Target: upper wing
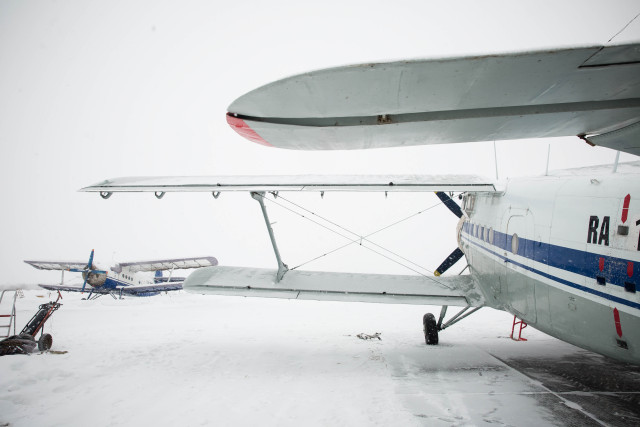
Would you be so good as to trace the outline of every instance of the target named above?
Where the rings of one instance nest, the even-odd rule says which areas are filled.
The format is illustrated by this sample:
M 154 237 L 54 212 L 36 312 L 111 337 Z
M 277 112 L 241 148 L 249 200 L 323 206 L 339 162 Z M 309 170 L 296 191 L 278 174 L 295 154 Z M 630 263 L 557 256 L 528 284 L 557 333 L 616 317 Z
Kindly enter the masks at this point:
M 110 179 L 79 190 L 83 191 L 108 193 L 115 192 L 129 192 L 152 191 L 162 193 L 166 192 L 187 191 L 217 192 L 222 191 L 386 191 L 495 191 L 494 185 L 491 181 L 471 175 L 328 175 L 302 175 L 298 176 L 220 176 L 198 177 L 134 177 Z
M 84 269 L 88 263 L 86 261 L 82 262 L 71 262 L 63 261 L 59 262 L 55 261 L 25 261 L 24 262 L 38 269 L 43 270 L 59 270 L 80 269 Z
M 120 273 L 124 268 L 133 273 L 143 271 L 150 271 L 197 268 L 211 266 L 215 266 L 219 263 L 215 257 L 194 257 L 190 258 L 169 259 L 161 260 L 156 260 L 135 262 L 121 263 L 116 264 L 112 269 L 114 271 Z
M 482 306 L 484 300 L 471 275 L 450 276 L 434 278 L 419 276 L 368 274 L 290 270 L 279 282 L 275 282 L 276 270 L 270 269 L 235 267 L 214 267 L 196 270 L 184 281 L 184 289 L 191 292 L 227 295 L 270 297 L 292 299 L 416 304 L 464 306 Z
M 228 108 L 227 122 L 242 136 L 252 141 L 281 148 L 314 150 L 351 149 L 577 135 L 586 135 L 594 143 L 640 155 L 640 126 L 632 126 L 640 121 L 640 43 L 620 46 L 598 46 L 544 51 L 429 60 L 418 60 L 356 65 L 309 72 L 280 80 L 256 89 L 235 100 Z M 624 134 L 592 139 L 591 135 L 609 134 L 625 128 Z

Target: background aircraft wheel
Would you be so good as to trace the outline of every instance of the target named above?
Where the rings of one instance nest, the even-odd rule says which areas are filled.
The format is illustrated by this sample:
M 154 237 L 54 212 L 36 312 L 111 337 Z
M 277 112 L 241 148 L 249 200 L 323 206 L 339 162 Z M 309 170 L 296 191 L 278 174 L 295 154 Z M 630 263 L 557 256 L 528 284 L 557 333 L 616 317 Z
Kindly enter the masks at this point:
M 439 340 L 438 336 L 438 332 L 436 320 L 434 315 L 430 313 L 424 314 L 423 321 L 424 329 L 425 341 L 427 345 L 437 345 Z
M 38 347 L 39 351 L 45 351 L 49 350 L 52 346 L 52 336 L 49 334 L 44 334 L 39 338 L 38 343 Z

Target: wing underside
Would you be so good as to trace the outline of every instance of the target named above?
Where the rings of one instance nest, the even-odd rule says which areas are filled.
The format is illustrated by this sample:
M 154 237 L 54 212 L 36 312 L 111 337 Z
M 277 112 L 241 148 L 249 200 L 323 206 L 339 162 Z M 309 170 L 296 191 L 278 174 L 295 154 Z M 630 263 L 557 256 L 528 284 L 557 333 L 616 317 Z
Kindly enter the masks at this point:
M 79 191 L 108 193 L 117 192 L 204 192 L 243 191 L 261 192 L 270 191 L 311 191 L 322 192 L 326 191 L 383 192 L 465 191 L 470 192 L 495 191 L 495 185 L 489 180 L 474 175 L 300 175 L 298 176 L 216 176 L 172 177 L 130 177 L 109 179 L 82 189 Z
M 212 266 L 215 266 L 219 263 L 215 257 L 194 257 L 190 258 L 184 258 L 144 261 L 119 263 L 111 269 L 116 272 L 121 272 L 123 269 L 133 273 L 138 272 L 162 271 L 178 269 L 188 269 Z
M 86 261 L 82 262 L 76 261 L 71 262 L 67 261 L 25 261 L 24 262 L 40 270 L 64 270 L 66 271 L 70 269 L 84 269 L 88 263 Z
M 288 271 L 279 282 L 275 281 L 277 271 L 272 269 L 236 267 L 212 267 L 195 270 L 185 281 L 184 290 L 194 293 L 239 296 L 248 296 L 331 301 L 386 303 L 427 305 L 482 306 L 484 300 L 471 275 L 440 277 L 436 279 L 423 276 L 414 276 L 307 271 L 295 270 Z

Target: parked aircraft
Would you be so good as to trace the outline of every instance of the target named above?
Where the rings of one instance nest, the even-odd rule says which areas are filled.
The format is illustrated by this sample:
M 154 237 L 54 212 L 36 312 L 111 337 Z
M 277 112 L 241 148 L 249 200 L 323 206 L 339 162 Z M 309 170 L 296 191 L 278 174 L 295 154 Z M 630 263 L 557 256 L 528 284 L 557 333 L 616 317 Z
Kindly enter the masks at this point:
M 168 191 L 211 191 L 216 198 L 223 191 L 247 191 L 261 206 L 278 264 L 278 269 L 223 267 L 198 269 L 185 281 L 185 289 L 194 292 L 233 295 L 250 295 L 305 299 L 443 305 L 439 318 L 427 313 L 423 320 L 426 344 L 438 344 L 438 333 L 484 305 L 510 312 L 541 331 L 584 348 L 625 361 L 640 364 L 640 162 L 576 170 L 534 178 L 512 179 L 503 184 L 468 176 L 387 176 L 153 177 L 110 179 L 81 190 L 99 192 L 106 199 L 114 192 L 154 191 L 159 199 Z M 591 145 L 599 145 L 635 155 L 640 155 L 640 44 L 632 44 L 456 58 L 356 65 L 306 73 L 271 83 L 243 95 L 230 105 L 226 122 L 249 141 L 280 148 L 314 150 L 340 150 L 575 135 Z M 460 220 L 456 230 L 458 246 L 435 272 L 437 277 L 357 274 L 289 270 L 280 256 L 264 205 L 265 193 L 283 191 L 433 191 Z M 464 256 L 469 267 L 469 275 L 441 276 L 449 267 Z M 462 310 L 445 323 L 447 306 L 463 306 Z M 453 192 L 461 192 L 462 208 L 450 197 Z
M 61 261 L 24 261 L 29 265 L 41 270 L 58 270 L 62 272 L 61 283 L 57 285 L 38 285 L 47 290 L 58 290 L 74 292 L 84 292 L 87 284 L 91 287 L 87 300 L 94 294 L 98 296 L 105 294 L 125 294 L 139 296 L 152 296 L 164 291 L 182 290 L 184 277 L 172 277 L 173 271 L 177 269 L 189 269 L 217 265 L 217 260 L 213 257 L 185 258 L 119 263 L 111 267 L 109 271 L 97 269 L 93 262 L 94 251 L 92 249 L 88 263 Z M 64 271 L 82 273 L 83 282 L 82 287 L 64 284 Z M 143 274 L 145 272 L 156 272 L 153 278 Z M 171 271 L 168 277 L 163 277 L 163 271 Z

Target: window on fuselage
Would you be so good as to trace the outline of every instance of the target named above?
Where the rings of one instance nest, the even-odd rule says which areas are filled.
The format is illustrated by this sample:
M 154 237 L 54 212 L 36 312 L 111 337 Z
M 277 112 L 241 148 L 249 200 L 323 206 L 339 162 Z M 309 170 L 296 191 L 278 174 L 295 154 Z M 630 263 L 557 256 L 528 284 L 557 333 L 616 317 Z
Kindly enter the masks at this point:
M 515 232 L 512 237 L 511 245 L 511 249 L 513 254 L 517 254 L 518 253 L 519 243 L 519 239 L 517 234 Z

